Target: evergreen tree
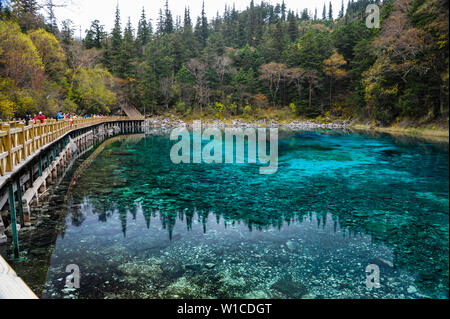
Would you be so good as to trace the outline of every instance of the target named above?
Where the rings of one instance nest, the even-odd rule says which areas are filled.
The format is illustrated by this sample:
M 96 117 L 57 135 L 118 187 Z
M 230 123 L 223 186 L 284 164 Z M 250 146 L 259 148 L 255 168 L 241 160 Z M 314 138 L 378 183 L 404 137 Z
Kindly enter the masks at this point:
M 153 28 L 152 19 L 149 19 L 148 24 L 147 24 L 150 37 L 149 41 L 150 39 L 151 41 L 151 37 L 153 34 L 153 30 L 154 30 Z
M 184 28 L 189 27 L 191 30 L 192 32 L 192 22 L 190 14 L 190 10 L 187 6 L 185 9 L 184 18 Z
M 254 1 L 252 0 L 251 0 L 250 4 L 249 13 L 250 16 L 248 20 L 248 24 L 247 31 L 248 33 L 247 38 L 247 42 L 253 45 L 255 44 L 256 40 L 255 33 L 256 35 L 256 29 L 258 28 L 257 23 L 257 19 L 255 9 Z
M 133 77 L 134 75 L 133 64 L 135 44 L 134 43 L 134 30 L 133 30 L 130 18 L 128 18 L 128 21 L 124 30 L 120 59 L 119 72 L 121 77 L 126 78 Z
M 73 27 L 73 23 L 71 20 L 67 19 L 67 20 L 62 21 L 61 35 L 61 41 L 63 45 L 68 46 L 72 44 L 73 42 L 74 31 Z
M 293 42 L 297 39 L 299 31 L 298 28 L 297 19 L 294 14 L 293 12 L 289 12 L 288 17 L 288 33 L 291 41 Z
M 189 8 L 186 8 L 185 11 L 183 31 L 183 60 L 186 61 L 191 58 L 195 57 L 198 48 L 198 44 L 194 36 L 192 22 L 190 15 L 190 11 Z
M 55 12 L 55 8 L 56 6 L 53 0 L 47 0 L 43 5 L 48 15 L 48 19 L 47 17 L 48 22 L 46 26 L 47 31 L 53 34 L 57 34 L 59 30 L 58 31 L 58 27 Z
M 168 0 L 166 0 L 164 16 L 164 34 L 169 34 L 173 32 L 174 30 L 174 24 L 172 14 L 170 10 L 169 9 Z
M 258 80 L 253 69 L 253 68 L 250 67 L 247 73 L 247 79 L 246 83 L 249 93 L 254 94 L 257 92 L 258 86 Z
M 111 34 L 111 44 L 109 50 L 110 50 L 109 57 L 111 61 L 111 71 L 115 74 L 119 74 L 120 66 L 121 62 L 122 48 L 122 34 L 120 18 L 120 11 L 118 6 L 116 6 L 115 21 L 114 27 Z
M 283 53 L 286 48 L 287 44 L 287 35 L 284 28 L 284 24 L 279 20 L 275 27 L 273 31 L 272 40 L 272 44 L 270 45 L 272 50 L 271 57 L 272 60 L 276 61 L 280 61 L 282 53 Z
M 322 15 L 322 20 L 326 20 L 327 18 L 326 7 L 325 3 L 324 3 Z
M 86 30 L 86 34 L 83 40 L 83 42 L 85 49 L 90 49 L 94 47 L 94 32 L 90 29 L 88 30 Z
M 309 20 L 310 18 L 309 14 L 308 9 L 305 8 L 302 12 L 301 14 L 301 18 L 300 19 L 304 21 L 305 20 Z
M 110 43 L 109 39 L 106 39 L 103 44 L 103 48 L 104 48 L 101 62 L 108 70 L 112 70 L 112 61 L 111 56 Z
M 177 30 L 181 29 L 182 25 L 181 20 L 181 16 L 177 15 L 175 21 L 176 21 L 175 24 L 175 30 Z
M 138 50 L 138 52 L 142 52 L 143 48 L 147 45 L 150 40 L 151 35 L 151 31 L 147 22 L 145 11 L 144 7 L 142 10 L 141 17 L 138 23 L 138 26 L 136 39 L 136 43 Z
M 278 22 L 280 19 L 281 12 L 281 8 L 280 4 L 276 4 L 275 8 L 274 9 L 274 13 L 276 20 L 275 19 L 274 24 Z
M 286 20 L 286 6 L 284 0 L 282 1 L 281 10 L 281 19 L 284 23 Z
M 209 31 L 208 30 L 208 22 L 205 11 L 204 1 L 203 0 L 201 16 L 201 20 L 200 33 L 201 43 L 203 46 L 204 48 L 206 45 L 206 39 L 207 41 Z
M 16 20 L 22 29 L 23 31 L 27 31 L 31 29 L 40 27 L 44 27 L 41 19 L 39 16 L 39 10 L 40 6 L 37 0 L 12 0 L 10 5 L 12 10 L 12 15 Z
M 157 32 L 159 35 L 163 35 L 165 32 L 165 17 L 164 17 L 162 9 L 159 10 L 159 15 L 157 23 Z
M 344 6 L 344 0 L 342 0 L 341 6 L 341 10 L 340 10 L 338 18 L 342 18 L 344 15 L 344 9 L 345 11 Z
M 99 49 L 102 48 L 103 41 L 106 36 L 106 34 L 104 31 L 104 26 L 100 24 L 100 20 L 94 20 L 91 24 L 90 29 L 86 31 L 86 35 L 84 40 L 83 42 L 86 49 L 94 48 L 94 47 Z
M 328 19 L 328 20 L 332 21 L 333 19 L 332 4 L 330 0 L 329 4 Z

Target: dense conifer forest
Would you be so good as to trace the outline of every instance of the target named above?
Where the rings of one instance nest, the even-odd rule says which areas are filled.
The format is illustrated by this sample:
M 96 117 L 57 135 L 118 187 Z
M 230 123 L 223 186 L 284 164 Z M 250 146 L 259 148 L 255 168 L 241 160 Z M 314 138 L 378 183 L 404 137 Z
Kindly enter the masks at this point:
M 169 1 L 159 12 L 158 21 L 149 21 L 145 7 L 140 17 L 122 17 L 119 5 L 115 13 L 115 27 L 108 31 L 100 20 L 93 21 L 81 40 L 74 36 L 76 27 L 70 19 L 57 23 L 55 0 L 1 0 L 0 5 L 0 118 L 9 119 L 41 111 L 53 116 L 59 110 L 71 113 L 117 113 L 121 104 L 131 104 L 147 115 L 172 113 L 184 117 L 279 117 L 358 119 L 384 125 L 407 121 L 418 124 L 435 122 L 448 123 L 449 83 L 448 26 L 448 0 L 351 0 L 335 9 L 329 2 L 311 12 L 306 9 L 299 12 L 290 10 L 283 2 L 276 5 L 251 0 L 244 12 L 228 6 L 213 18 L 206 16 L 204 9 L 198 18 L 192 15 L 188 7 L 183 16 L 173 16 Z M 368 28 L 366 24 L 368 4 L 379 5 L 381 22 L 380 28 Z

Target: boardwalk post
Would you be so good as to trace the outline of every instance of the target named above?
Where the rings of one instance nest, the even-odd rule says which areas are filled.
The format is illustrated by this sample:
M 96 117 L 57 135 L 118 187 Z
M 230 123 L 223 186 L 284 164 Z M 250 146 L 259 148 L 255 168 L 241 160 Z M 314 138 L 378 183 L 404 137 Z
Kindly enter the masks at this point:
M 17 178 L 17 189 L 18 203 L 18 207 L 20 219 L 21 227 L 24 227 L 24 218 L 22 200 L 22 192 L 21 187 L 20 178 L 21 177 Z
M 39 153 L 38 160 L 39 176 L 42 176 L 43 172 L 42 165 L 41 153 L 40 155 Z
M 40 120 L 38 124 L 39 130 L 39 148 L 45 145 L 44 140 L 44 129 L 43 125 L 41 121 Z
M 30 164 L 28 169 L 29 177 L 29 186 L 32 186 L 34 182 L 34 162 L 30 162 L 32 163 Z
M 11 224 L 12 233 L 13 241 L 13 247 L 15 259 L 19 257 L 19 243 L 17 227 L 16 220 L 15 198 L 14 195 L 13 183 L 9 182 L 8 189 L 9 187 L 9 204 L 10 208 Z
M 25 124 L 21 123 L 16 127 L 20 128 L 20 132 L 18 134 L 18 143 L 19 145 L 23 145 L 23 148 L 22 148 L 19 153 L 21 155 L 19 156 L 20 160 L 22 160 L 26 159 L 28 154 L 27 154 L 25 142 L 26 141 L 25 132 Z
M 11 130 L 10 125 L 6 123 L 7 124 L 2 124 L 1 129 L 2 130 L 7 132 L 6 139 L 4 147 L 5 147 L 5 152 L 8 152 L 8 155 L 6 159 L 6 172 L 11 172 L 13 169 L 13 155 L 11 151 L 12 146 L 11 145 Z

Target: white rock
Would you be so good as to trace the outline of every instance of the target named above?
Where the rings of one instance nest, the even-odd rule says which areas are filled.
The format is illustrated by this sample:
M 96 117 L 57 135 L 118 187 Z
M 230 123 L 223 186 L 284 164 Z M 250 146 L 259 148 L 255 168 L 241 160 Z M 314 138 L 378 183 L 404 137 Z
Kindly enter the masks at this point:
M 417 292 L 417 289 L 413 286 L 412 285 L 407 288 L 407 291 L 409 294 L 413 294 Z
M 291 241 L 287 241 L 286 243 L 286 247 L 289 249 L 287 250 L 294 251 L 300 248 L 300 245 L 298 243 Z

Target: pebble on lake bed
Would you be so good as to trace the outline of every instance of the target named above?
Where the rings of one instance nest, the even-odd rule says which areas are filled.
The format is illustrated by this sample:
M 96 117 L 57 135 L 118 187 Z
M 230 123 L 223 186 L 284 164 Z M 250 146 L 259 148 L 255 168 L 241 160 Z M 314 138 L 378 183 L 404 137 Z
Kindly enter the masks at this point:
M 410 286 L 407 288 L 407 292 L 410 294 L 413 294 L 417 292 L 417 290 L 414 286 Z

